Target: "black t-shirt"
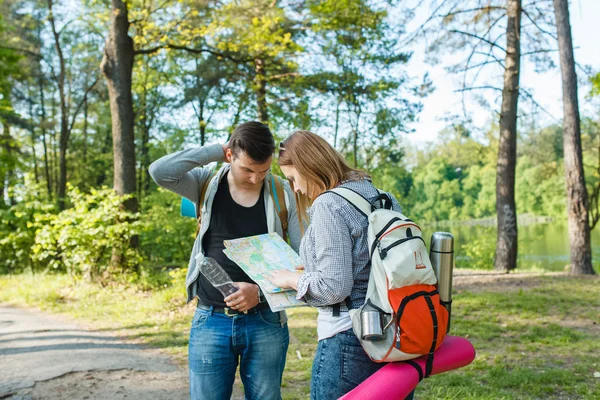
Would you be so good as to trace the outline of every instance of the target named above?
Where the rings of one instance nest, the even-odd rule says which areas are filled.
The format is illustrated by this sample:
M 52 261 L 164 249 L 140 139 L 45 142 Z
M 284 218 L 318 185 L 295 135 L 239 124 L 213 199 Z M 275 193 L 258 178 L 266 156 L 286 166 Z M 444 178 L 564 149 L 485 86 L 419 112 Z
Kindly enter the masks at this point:
M 252 207 L 245 207 L 236 203 L 230 193 L 226 173 L 219 184 L 213 203 L 210 225 L 203 238 L 202 244 L 205 256 L 214 258 L 230 276 L 233 282 L 254 282 L 243 270 L 223 253 L 225 247 L 223 241 L 228 240 L 268 233 L 264 200 L 264 187 L 261 191 L 258 201 Z M 209 305 L 225 307 L 223 295 L 200 273 L 197 283 L 198 287 L 197 293 L 201 303 Z

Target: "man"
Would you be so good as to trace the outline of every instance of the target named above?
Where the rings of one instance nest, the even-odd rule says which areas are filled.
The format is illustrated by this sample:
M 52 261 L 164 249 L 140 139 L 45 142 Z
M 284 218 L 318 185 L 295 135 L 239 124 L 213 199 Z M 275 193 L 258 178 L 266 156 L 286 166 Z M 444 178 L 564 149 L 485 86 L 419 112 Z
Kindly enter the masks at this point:
M 224 255 L 224 240 L 274 232 L 284 237 L 283 227 L 271 195 L 273 177 L 269 171 L 275 146 L 273 135 L 267 126 L 258 122 L 247 122 L 237 127 L 228 142 L 180 151 L 157 160 L 150 167 L 150 174 L 157 184 L 187 198 L 195 204 L 201 218 L 199 233 L 194 243 L 186 280 L 188 302 L 198 296 L 198 306 L 191 325 L 189 348 L 190 389 L 192 399 L 230 399 L 238 362 L 246 399 L 281 399 L 280 388 L 289 340 L 286 312 L 272 313 L 257 287 L 243 270 Z M 226 298 L 199 273 L 199 266 L 205 256 L 215 258 L 240 289 Z M 287 233 L 292 247 L 297 251 L 301 236 L 294 196 L 288 183 L 284 182 L 284 195 L 288 211 Z M 196 168 L 221 160 L 227 163 L 214 175 L 208 168 Z

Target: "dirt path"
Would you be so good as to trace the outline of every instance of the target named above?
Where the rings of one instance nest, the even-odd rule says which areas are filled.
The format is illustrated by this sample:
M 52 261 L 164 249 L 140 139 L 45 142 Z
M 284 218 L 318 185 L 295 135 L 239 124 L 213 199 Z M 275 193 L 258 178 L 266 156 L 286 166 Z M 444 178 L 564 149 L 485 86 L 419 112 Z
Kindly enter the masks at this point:
M 104 399 L 108 400 L 133 399 L 173 400 L 189 398 L 187 368 L 174 364 L 165 354 L 125 342 L 107 332 L 90 330 L 57 316 L 52 316 L 34 311 L 0 306 L 0 399 Z

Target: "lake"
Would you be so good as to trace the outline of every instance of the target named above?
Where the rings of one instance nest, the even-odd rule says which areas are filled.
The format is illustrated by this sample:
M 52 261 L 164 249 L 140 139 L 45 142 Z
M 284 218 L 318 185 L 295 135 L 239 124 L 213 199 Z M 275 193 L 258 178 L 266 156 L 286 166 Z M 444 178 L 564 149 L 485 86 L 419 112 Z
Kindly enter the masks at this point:
M 519 244 L 518 269 L 527 270 L 562 271 L 570 261 L 569 242 L 567 226 L 566 222 L 556 223 L 547 223 L 525 224 L 518 226 Z M 493 268 L 493 257 L 496 241 L 496 227 L 487 225 L 461 225 L 429 227 L 423 224 L 423 236 L 429 248 L 431 234 L 436 231 L 446 231 L 452 233 L 455 239 L 455 252 L 456 268 Z M 600 227 L 592 231 L 592 252 L 593 264 L 596 271 L 600 273 Z

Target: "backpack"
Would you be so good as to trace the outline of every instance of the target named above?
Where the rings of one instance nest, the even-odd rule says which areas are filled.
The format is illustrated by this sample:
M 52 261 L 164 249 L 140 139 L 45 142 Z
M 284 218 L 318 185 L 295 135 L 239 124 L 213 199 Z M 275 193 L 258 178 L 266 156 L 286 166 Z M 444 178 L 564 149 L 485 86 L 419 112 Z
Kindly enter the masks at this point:
M 384 207 L 377 209 L 361 195 L 347 188 L 336 188 L 332 191 L 343 197 L 368 217 L 368 238 L 371 268 L 365 302 L 360 308 L 349 311 L 354 331 L 365 351 L 374 362 L 404 361 L 428 354 L 425 377 L 430 375 L 433 363 L 433 353 L 441 344 L 447 332 L 448 312 L 441 302 L 437 288 L 437 280 L 430 261 L 420 227 L 401 213 L 393 210 L 391 198 L 385 193 L 381 192 L 375 203 L 380 201 Z M 366 332 L 374 326 L 379 332 Z
M 271 175 L 271 197 L 281 222 L 283 233 L 283 238 L 287 243 L 288 213 L 284 190 L 283 181 L 281 177 L 275 175 Z M 201 210 L 205 200 L 207 190 L 211 181 L 216 174 L 216 171 L 211 171 L 207 179 L 200 188 L 199 195 L 199 200 L 198 204 L 201 206 L 196 207 L 196 215 L 197 223 L 196 238 L 200 232 L 201 224 L 202 212 Z

